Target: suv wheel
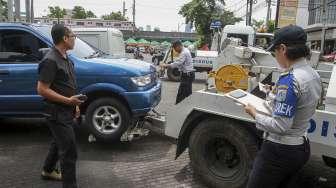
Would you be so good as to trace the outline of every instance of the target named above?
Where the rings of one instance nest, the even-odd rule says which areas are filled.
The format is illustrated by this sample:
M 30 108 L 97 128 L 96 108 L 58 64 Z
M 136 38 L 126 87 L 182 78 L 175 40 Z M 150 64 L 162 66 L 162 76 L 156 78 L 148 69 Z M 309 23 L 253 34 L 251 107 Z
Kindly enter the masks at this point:
M 112 141 L 119 140 L 123 133 L 126 131 L 130 124 L 131 115 L 125 104 L 122 103 L 118 100 L 114 98 L 102 98 L 96 100 L 89 104 L 88 108 L 87 108 L 85 120 L 85 124 L 89 132 L 93 134 L 98 140 L 107 141 Z

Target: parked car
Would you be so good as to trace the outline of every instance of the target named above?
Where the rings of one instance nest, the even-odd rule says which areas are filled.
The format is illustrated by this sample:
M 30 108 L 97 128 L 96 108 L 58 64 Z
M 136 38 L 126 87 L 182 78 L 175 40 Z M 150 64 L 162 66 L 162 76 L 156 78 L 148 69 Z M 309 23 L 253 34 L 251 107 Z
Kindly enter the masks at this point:
M 107 54 L 115 56 L 124 57 L 125 55 L 125 45 L 123 39 L 123 35 L 121 31 L 117 29 L 111 28 L 72 28 L 73 32 L 81 39 L 87 42 L 96 48 L 97 48 Z
M 80 107 L 81 113 L 85 118 L 84 127 L 98 139 L 107 141 L 119 139 L 126 131 L 131 131 L 136 121 L 140 120 L 160 102 L 161 98 L 161 82 L 157 79 L 155 67 L 148 63 L 133 59 L 119 58 L 110 58 L 97 51 L 88 44 L 77 38 L 75 44 L 75 48 L 69 52 L 69 58 L 74 63 L 78 87 L 78 93 L 84 94 L 88 96 L 88 100 Z M 50 26 L 33 25 L 17 23 L 0 23 L 0 117 L 43 117 L 44 113 L 44 103 L 42 97 L 38 95 L 36 90 L 37 80 L 37 69 L 39 61 L 43 58 L 43 55 L 53 44 L 50 33 Z

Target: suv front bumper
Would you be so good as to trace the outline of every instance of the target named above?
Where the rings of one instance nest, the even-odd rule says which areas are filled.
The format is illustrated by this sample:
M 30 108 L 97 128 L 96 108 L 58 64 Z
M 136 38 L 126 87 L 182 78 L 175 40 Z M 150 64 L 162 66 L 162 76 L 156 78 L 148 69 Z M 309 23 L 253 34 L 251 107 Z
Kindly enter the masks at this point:
M 150 89 L 145 91 L 130 92 L 126 92 L 124 95 L 129 105 L 133 115 L 134 116 L 136 117 L 145 115 L 155 107 L 158 105 L 161 100 L 161 90 L 162 88 L 161 81 L 158 81 L 156 85 Z

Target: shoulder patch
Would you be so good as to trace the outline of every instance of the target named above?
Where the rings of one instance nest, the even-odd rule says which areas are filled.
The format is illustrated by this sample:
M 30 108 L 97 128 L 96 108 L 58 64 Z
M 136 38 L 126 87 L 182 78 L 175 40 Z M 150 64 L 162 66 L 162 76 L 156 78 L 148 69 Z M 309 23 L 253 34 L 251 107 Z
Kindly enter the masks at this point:
M 273 115 L 286 117 L 290 118 L 294 116 L 296 110 L 297 98 L 296 94 L 294 90 L 294 79 L 293 75 L 289 73 L 285 76 L 280 77 L 277 83 L 275 92 L 276 96 L 274 100 L 274 104 Z

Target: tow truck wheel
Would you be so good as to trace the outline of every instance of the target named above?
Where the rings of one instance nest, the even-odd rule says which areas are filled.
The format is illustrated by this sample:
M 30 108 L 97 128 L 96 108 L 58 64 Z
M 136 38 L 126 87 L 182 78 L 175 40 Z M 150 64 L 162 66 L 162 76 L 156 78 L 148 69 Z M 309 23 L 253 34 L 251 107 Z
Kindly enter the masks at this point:
M 87 128 L 89 133 L 92 133 L 98 140 L 105 141 L 115 141 L 119 140 L 122 135 L 127 129 L 130 123 L 131 118 L 130 113 L 127 108 L 123 103 L 118 100 L 114 98 L 102 98 L 94 101 L 90 103 L 87 109 L 85 119 L 85 125 Z
M 336 168 L 336 159 L 334 158 L 329 157 L 325 156 L 322 156 L 322 158 L 325 164 L 330 167 L 335 168 Z
M 179 70 L 176 68 L 168 68 L 167 71 L 167 75 L 169 79 L 169 80 L 177 82 L 180 81 L 181 74 Z
M 208 119 L 199 123 L 190 136 L 189 145 L 189 154 L 192 166 L 196 175 L 198 175 L 205 183 L 211 187 L 220 187 L 241 188 L 245 187 L 251 170 L 253 165 L 253 161 L 257 152 L 257 143 L 254 135 L 250 134 L 247 130 L 233 121 L 224 119 Z

